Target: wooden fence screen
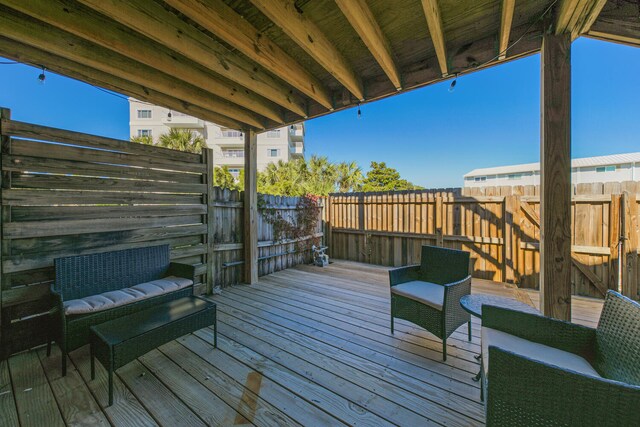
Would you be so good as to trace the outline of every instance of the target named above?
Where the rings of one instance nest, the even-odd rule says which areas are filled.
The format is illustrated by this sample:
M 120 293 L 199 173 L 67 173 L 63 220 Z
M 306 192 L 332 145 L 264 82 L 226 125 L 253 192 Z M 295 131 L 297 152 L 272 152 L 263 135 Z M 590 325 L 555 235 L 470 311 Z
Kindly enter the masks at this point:
M 212 150 L 206 149 L 200 154 L 187 153 L 9 120 L 10 111 L 2 108 L 0 125 L 2 178 L 0 308 L 0 338 L 5 355 L 44 342 L 49 335 L 48 311 L 51 307 L 49 289 L 53 279 L 53 260 L 58 257 L 86 254 L 160 244 L 170 244 L 172 260 L 196 265 L 197 276 L 196 293 L 209 292 L 214 288 L 242 282 L 242 194 L 212 187 Z M 288 241 L 273 242 L 272 228 L 261 217 L 259 229 L 260 262 L 259 273 L 266 274 L 309 259 L 309 253 L 297 253 L 295 243 Z M 262 196 L 268 206 L 294 216 L 297 199 Z
M 462 249 L 471 252 L 473 277 L 516 283 L 524 287 L 535 288 L 539 287 L 539 195 L 460 196 L 461 192 L 449 189 L 442 191 L 415 191 L 401 192 L 332 194 L 327 202 L 328 241 L 331 257 L 370 263 L 393 266 L 419 263 L 421 246 L 427 244 Z M 640 234 L 638 227 L 638 197 L 627 192 L 620 194 L 594 194 L 574 196 L 572 213 L 573 225 L 572 241 L 573 289 L 575 294 L 601 297 L 607 289 L 618 289 L 621 271 L 623 293 L 637 299 L 640 276 L 638 265 L 638 242 Z

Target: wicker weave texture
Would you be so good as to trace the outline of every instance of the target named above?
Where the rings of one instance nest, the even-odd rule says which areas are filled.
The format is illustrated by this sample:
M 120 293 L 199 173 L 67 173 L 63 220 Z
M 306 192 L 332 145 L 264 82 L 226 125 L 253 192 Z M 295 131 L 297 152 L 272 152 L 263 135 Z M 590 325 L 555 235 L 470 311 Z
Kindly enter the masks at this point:
M 64 300 L 76 299 L 133 286 L 142 283 L 158 279 L 164 277 L 169 267 L 170 261 L 170 249 L 168 244 L 156 246 L 60 258 L 54 260 L 56 277 L 54 286 L 54 290 L 61 294 Z

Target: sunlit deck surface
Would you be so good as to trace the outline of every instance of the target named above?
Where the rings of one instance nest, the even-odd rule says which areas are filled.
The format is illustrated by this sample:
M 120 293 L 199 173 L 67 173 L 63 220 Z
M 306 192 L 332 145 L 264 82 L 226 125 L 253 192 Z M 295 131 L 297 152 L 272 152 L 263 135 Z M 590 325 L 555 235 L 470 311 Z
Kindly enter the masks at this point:
M 100 425 L 272 425 L 399 425 L 410 426 L 433 425 L 466 426 L 483 424 L 484 417 L 478 384 L 471 380 L 480 367 L 474 357 L 480 350 L 480 322 L 473 318 L 473 341 L 467 342 L 465 325 L 450 338 L 448 362 L 441 362 L 441 342 L 422 329 L 398 319 L 395 336 L 389 333 L 389 290 L 387 268 L 355 263 L 338 261 L 328 267 L 300 266 L 260 278 L 258 286 L 232 286 L 213 298 L 218 304 L 219 348 L 214 350 L 212 329 L 204 329 L 160 347 L 117 371 L 114 406 L 107 407 L 106 373 L 98 362 L 97 379 L 91 382 L 88 347 L 72 352 L 69 375 L 61 378 L 59 350 L 47 359 L 45 348 L 16 355 L 0 363 L 0 425 L 48 426 L 85 424 Z M 503 284 L 479 279 L 473 281 L 473 292 L 500 295 L 538 302 L 538 292 L 516 290 Z M 573 316 L 575 322 L 595 326 L 601 309 L 601 301 L 574 297 Z

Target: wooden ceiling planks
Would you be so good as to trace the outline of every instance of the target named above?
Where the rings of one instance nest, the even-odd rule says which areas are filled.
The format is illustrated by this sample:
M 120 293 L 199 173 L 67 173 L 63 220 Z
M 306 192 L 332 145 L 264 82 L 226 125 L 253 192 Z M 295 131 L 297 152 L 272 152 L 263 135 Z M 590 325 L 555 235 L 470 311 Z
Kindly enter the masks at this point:
M 552 4 L 552 0 L 480 0 L 469 2 L 454 0 L 362 0 L 353 1 L 267 0 L 168 0 L 164 1 L 120 0 L 53 0 L 49 2 L 23 2 L 16 0 L 0 0 L 11 9 L 0 8 L 0 17 L 13 26 L 0 44 L 0 55 L 18 57 L 26 63 L 37 64 L 104 87 L 207 119 L 217 117 L 224 125 L 270 129 L 384 97 L 433 83 L 458 73 L 465 73 L 539 51 L 542 31 L 541 13 Z M 637 7 L 629 3 L 603 0 L 559 0 L 558 9 L 575 36 L 584 32 L 592 37 L 640 45 L 640 28 Z M 20 10 L 36 17 L 40 21 L 25 19 L 32 30 L 43 34 L 20 34 L 15 28 L 23 14 L 10 10 Z M 427 24 L 423 3 L 434 21 L 439 14 L 440 30 L 432 37 L 432 25 Z M 11 48 L 9 38 L 18 46 L 30 46 L 23 54 Z M 48 8 L 67 9 L 68 13 L 46 13 Z

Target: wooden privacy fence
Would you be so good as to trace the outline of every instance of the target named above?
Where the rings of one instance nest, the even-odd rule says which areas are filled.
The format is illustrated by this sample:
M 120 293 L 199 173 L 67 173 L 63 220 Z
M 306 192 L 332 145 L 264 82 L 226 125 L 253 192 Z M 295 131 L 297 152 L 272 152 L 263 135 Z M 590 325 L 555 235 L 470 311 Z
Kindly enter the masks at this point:
M 539 218 L 540 196 L 461 196 L 459 190 L 427 191 L 333 194 L 327 199 L 327 237 L 332 257 L 391 266 L 405 265 L 419 262 L 421 245 L 428 244 L 462 249 L 471 252 L 473 277 L 516 283 L 524 287 L 535 288 L 539 287 Z M 618 289 L 620 277 L 622 293 L 637 299 L 640 276 L 638 253 L 640 232 L 638 222 L 638 197 L 634 194 L 624 193 L 609 195 L 575 195 L 572 204 L 572 280 L 574 294 L 601 297 L 607 289 Z
M 197 273 L 196 293 L 209 292 L 215 287 L 242 282 L 242 269 L 237 267 L 242 260 L 242 194 L 212 187 L 213 170 L 212 151 L 207 149 L 198 155 L 9 120 L 10 110 L 1 109 L 2 173 L 0 317 L 0 338 L 4 355 L 41 343 L 49 336 L 47 311 L 51 308 L 49 289 L 53 279 L 53 260 L 58 257 L 132 248 L 160 244 L 170 244 L 172 259 L 195 265 Z M 295 252 L 295 243 L 287 241 L 273 242 L 271 227 L 260 219 L 260 250 L 259 273 L 266 274 L 309 258 L 309 254 Z M 297 199 L 265 197 L 268 206 L 294 215 Z

